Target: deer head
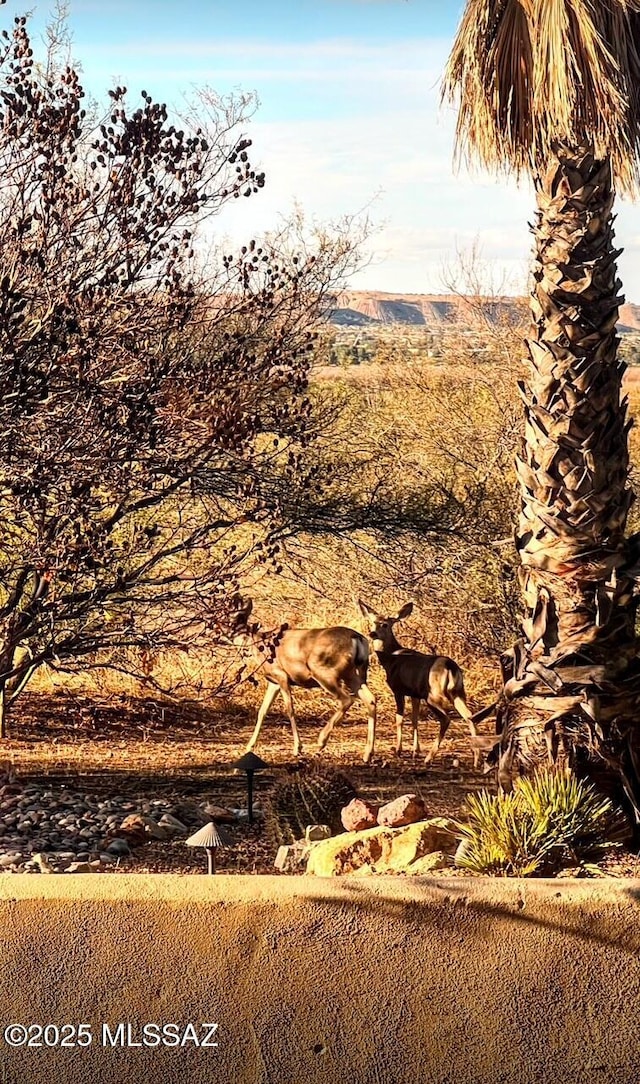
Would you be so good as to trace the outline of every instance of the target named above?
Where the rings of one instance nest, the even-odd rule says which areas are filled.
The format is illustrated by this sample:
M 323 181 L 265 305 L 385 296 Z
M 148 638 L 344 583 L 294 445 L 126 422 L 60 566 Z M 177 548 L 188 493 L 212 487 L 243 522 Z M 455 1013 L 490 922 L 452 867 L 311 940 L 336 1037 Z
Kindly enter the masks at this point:
M 232 634 L 245 632 L 249 631 L 248 623 L 250 615 L 252 611 L 253 603 L 252 599 L 237 593 L 230 598 L 229 621 L 229 629 Z
M 382 615 L 377 613 L 363 601 L 359 599 L 359 607 L 367 623 L 369 635 L 375 651 L 385 651 L 393 648 L 396 643 L 393 628 L 395 623 L 409 616 L 413 609 L 413 603 L 409 602 L 402 606 L 396 615 Z

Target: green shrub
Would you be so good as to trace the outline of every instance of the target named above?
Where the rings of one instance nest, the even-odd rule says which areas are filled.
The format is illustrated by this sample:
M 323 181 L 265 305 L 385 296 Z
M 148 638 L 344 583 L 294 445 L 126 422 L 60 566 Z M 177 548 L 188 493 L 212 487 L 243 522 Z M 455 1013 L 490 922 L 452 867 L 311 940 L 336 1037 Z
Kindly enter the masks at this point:
M 597 861 L 609 849 L 621 846 L 628 833 L 628 825 L 621 811 L 597 792 L 591 783 L 577 779 L 565 769 L 538 773 L 531 778 L 518 780 L 512 793 L 492 795 L 485 791 L 467 798 L 467 818 L 457 825 L 462 844 L 456 857 L 456 866 L 482 874 L 521 876 L 551 876 L 566 864 L 586 868 L 585 860 Z

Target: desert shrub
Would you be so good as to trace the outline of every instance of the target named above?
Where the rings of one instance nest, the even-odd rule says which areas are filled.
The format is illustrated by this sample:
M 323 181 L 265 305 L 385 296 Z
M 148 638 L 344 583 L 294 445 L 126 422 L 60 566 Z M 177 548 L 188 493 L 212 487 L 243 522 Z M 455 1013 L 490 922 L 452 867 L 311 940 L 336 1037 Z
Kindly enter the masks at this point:
M 463 344 L 468 352 L 471 343 L 462 337 L 460 351 L 437 365 L 427 356 L 407 356 L 403 365 L 362 371 L 357 378 L 312 379 L 311 391 L 314 410 L 327 401 L 340 404 L 333 421 L 314 442 L 312 453 L 322 484 L 290 494 L 289 530 L 281 539 L 287 580 L 275 588 L 291 598 L 292 620 L 304 597 L 304 613 L 314 616 L 313 603 L 344 621 L 361 593 L 384 608 L 411 597 L 416 603 L 416 647 L 422 638 L 455 655 L 478 658 L 496 657 L 517 633 L 518 615 L 515 553 L 512 540 L 515 497 L 513 458 L 522 426 L 512 399 L 519 370 L 516 342 L 512 346 L 512 358 L 482 362 L 461 354 Z
M 537 773 L 530 778 L 518 780 L 512 792 L 492 795 L 485 791 L 466 798 L 467 819 L 459 823 L 458 828 L 463 845 L 455 859 L 458 866 L 484 875 L 541 876 L 552 874 L 564 865 L 585 866 L 588 860 L 595 861 L 611 849 L 620 846 L 629 832 L 622 813 L 607 799 L 598 794 L 592 784 L 577 778 L 565 770 Z

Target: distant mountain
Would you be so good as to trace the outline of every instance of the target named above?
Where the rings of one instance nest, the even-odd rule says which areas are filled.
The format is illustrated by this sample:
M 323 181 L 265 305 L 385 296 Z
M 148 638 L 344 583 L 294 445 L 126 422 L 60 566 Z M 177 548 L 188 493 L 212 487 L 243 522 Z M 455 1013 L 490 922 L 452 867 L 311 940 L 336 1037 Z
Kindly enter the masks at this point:
M 524 309 L 526 318 L 526 299 L 509 297 L 486 298 L 481 315 L 474 300 L 457 295 L 402 294 L 368 291 L 347 291 L 337 297 L 329 319 L 332 324 L 344 327 L 363 327 L 398 323 L 415 327 L 436 328 L 453 323 L 471 326 L 487 319 L 516 325 Z M 640 305 L 626 304 L 621 307 L 618 327 L 620 331 L 640 331 Z

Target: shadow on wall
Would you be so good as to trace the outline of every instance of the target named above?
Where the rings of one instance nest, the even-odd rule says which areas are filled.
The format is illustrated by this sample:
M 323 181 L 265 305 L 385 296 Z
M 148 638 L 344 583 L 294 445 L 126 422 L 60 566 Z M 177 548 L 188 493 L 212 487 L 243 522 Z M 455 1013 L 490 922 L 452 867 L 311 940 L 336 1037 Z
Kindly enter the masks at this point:
M 88 1050 L 17 1050 L 2 1052 L 6 1081 L 52 1079 L 58 1084 L 87 1079 L 96 1084 L 161 1081 L 165 1084 L 398 1084 L 591 1084 L 631 1084 L 637 1080 L 637 1051 L 640 1045 L 639 885 L 456 879 L 410 881 L 399 878 L 360 880 L 262 877 L 68 877 L 33 878 L 14 876 L 0 881 L 0 920 L 3 966 L 0 972 L 0 1012 L 3 1022 L 87 1020 L 97 1036 L 102 1022 L 130 1021 L 136 1028 L 148 1021 L 219 1021 L 219 1045 L 216 1054 L 187 1045 L 178 1049 L 104 1048 L 97 1040 Z

